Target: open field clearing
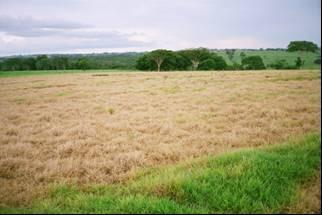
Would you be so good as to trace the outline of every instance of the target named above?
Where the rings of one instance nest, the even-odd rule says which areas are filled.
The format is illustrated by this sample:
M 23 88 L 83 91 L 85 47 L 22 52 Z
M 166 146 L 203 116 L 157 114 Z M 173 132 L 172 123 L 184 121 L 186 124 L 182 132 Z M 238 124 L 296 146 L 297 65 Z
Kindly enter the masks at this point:
M 48 185 L 55 183 L 97 184 L 123 182 L 136 177 L 136 172 L 142 169 L 181 162 L 207 155 L 216 155 L 242 148 L 265 146 L 285 141 L 289 138 L 299 137 L 310 132 L 320 132 L 321 71 L 268 71 L 244 72 L 199 72 L 121 73 L 73 74 L 0 78 L 0 202 L 2 206 L 10 205 L 17 206 L 27 205 L 37 197 L 44 195 L 48 190 Z M 219 211 L 226 208 L 213 208 L 206 204 L 206 211 Z M 253 211 L 263 209 L 258 204 Z M 179 211 L 191 211 L 182 207 Z M 143 205 L 145 196 L 141 198 Z
M 119 184 L 99 186 L 95 185 L 88 186 L 80 185 L 57 185 L 51 188 L 49 194 L 44 199 L 40 198 L 30 206 L 23 208 L 0 207 L 0 213 L 141 213 L 164 213 L 168 214 L 177 213 L 272 213 L 320 213 L 320 200 L 321 196 L 319 176 L 321 157 L 320 147 L 321 143 L 320 134 L 310 134 L 287 143 L 253 150 L 243 150 L 214 157 L 210 156 L 176 165 L 152 169 L 140 172 L 136 177 L 124 184 Z

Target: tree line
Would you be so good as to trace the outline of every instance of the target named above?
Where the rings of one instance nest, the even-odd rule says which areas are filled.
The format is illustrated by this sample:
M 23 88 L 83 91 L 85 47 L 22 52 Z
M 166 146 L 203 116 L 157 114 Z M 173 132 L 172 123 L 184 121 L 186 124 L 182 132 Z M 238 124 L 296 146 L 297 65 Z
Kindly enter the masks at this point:
M 233 61 L 236 49 L 226 49 L 225 51 L 228 58 L 234 64 L 228 65 L 223 57 L 205 48 L 197 48 L 195 49 L 189 49 L 177 51 L 174 51 L 162 49 L 155 50 L 147 53 L 138 59 L 136 66 L 137 70 L 156 71 L 160 72 L 161 70 L 165 71 L 172 70 L 261 70 L 266 69 L 266 67 L 261 56 L 257 55 L 252 56 L 248 56 L 243 52 L 240 53 L 241 61 L 241 65 Z M 319 49 L 317 45 L 312 42 L 306 41 L 291 41 L 287 48 L 287 52 L 299 52 L 301 56 L 297 57 L 297 58 L 293 65 L 289 65 L 286 60 L 282 59 L 266 66 L 276 69 L 299 69 L 303 66 L 305 62 L 303 59 L 303 53 L 308 52 L 315 52 Z M 318 64 L 320 63 L 320 58 L 314 61 Z
M 318 46 L 312 42 L 306 41 L 291 41 L 287 47 L 286 51 L 299 53 L 299 55 L 292 65 L 284 59 L 279 59 L 272 63 L 265 65 L 261 56 L 257 55 L 247 56 L 246 52 L 239 52 L 240 61 L 236 62 L 233 60 L 236 55 L 236 49 L 225 49 L 224 52 L 230 62 L 227 63 L 223 56 L 217 51 L 204 48 L 199 48 L 176 51 L 161 49 L 143 53 L 133 53 L 115 54 L 117 53 L 103 54 L 75 55 L 46 55 L 14 57 L 0 58 L 0 70 L 5 71 L 34 70 L 60 70 L 75 69 L 79 70 L 98 69 L 127 69 L 131 70 L 135 69 L 145 71 L 160 71 L 183 70 L 262 70 L 267 68 L 280 69 L 301 69 L 305 63 L 303 55 L 308 52 L 315 52 L 319 50 Z M 320 56 L 313 62 L 320 65 L 321 61 Z
M 263 59 L 259 56 L 244 56 L 241 62 L 241 64 L 235 63 L 232 65 L 228 65 L 224 58 L 213 52 L 205 48 L 197 48 L 195 49 L 189 49 L 177 51 L 176 52 L 169 50 L 160 49 L 149 52 L 144 55 L 138 59 L 136 67 L 138 70 L 149 71 L 154 71 L 185 70 L 239 70 L 243 69 L 252 70 L 260 70 L 266 68 L 264 64 Z M 230 52 L 228 56 L 234 56 Z
M 135 69 L 135 65 L 137 60 L 142 54 L 138 53 L 117 53 L 106 53 L 102 54 L 89 54 L 85 55 L 81 54 L 67 55 L 49 55 L 27 56 L 20 56 L 8 57 L 0 58 L 0 71 L 11 71 L 34 70 L 77 70 L 100 69 L 116 69 L 131 70 Z

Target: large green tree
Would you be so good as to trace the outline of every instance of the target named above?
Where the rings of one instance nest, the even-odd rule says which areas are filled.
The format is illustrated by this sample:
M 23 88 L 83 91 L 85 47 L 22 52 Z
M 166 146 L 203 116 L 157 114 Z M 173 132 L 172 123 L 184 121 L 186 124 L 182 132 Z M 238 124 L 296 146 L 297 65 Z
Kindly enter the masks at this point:
M 69 64 L 68 59 L 67 57 L 57 56 L 58 57 L 53 57 L 51 60 L 52 69 L 60 70 L 60 69 L 64 70 L 68 68 Z
M 36 69 L 39 70 L 47 70 L 51 69 L 50 61 L 48 57 L 46 56 L 48 55 L 39 55 L 38 57 L 37 55 L 36 62 Z
M 227 68 L 227 64 L 223 57 L 218 55 L 214 53 L 212 53 L 211 57 L 201 62 L 198 67 L 199 70 L 223 70 Z
M 315 52 L 319 49 L 317 45 L 315 43 L 308 41 L 291 41 L 288 46 L 287 49 L 287 51 L 292 52 L 300 51 L 305 52 Z
M 245 57 L 242 61 L 242 63 L 243 69 L 250 70 L 260 70 L 265 69 L 265 66 L 261 57 L 259 56 L 247 56 L 249 57 Z
M 140 70 L 144 70 L 149 71 L 156 70 L 159 72 L 162 70 L 174 70 L 179 69 L 185 67 L 185 63 L 183 58 L 177 54 L 169 50 L 159 49 L 160 50 L 155 50 L 151 52 L 149 52 L 145 54 L 138 59 L 136 64 L 136 68 Z
M 308 41 L 291 41 L 288 46 L 287 49 L 288 52 L 299 52 L 300 54 L 299 58 L 301 61 L 302 62 L 297 61 L 296 63 L 299 68 L 301 68 L 304 64 L 305 62 L 303 58 L 304 53 L 309 52 L 315 52 L 319 49 L 317 45 L 315 43 Z
M 212 56 L 211 52 L 208 49 L 204 48 L 199 48 L 195 49 L 189 49 L 183 50 L 179 52 L 180 54 L 181 55 L 190 61 L 192 65 L 193 70 L 197 70 L 199 65 L 201 62 L 206 60 L 212 57 Z
M 76 69 L 86 70 L 91 68 L 91 66 L 89 60 L 86 58 L 81 58 L 79 59 L 78 59 L 75 65 Z
M 172 55 L 172 51 L 167 50 L 163 49 L 157 49 L 159 50 L 155 50 L 149 53 L 149 58 L 153 60 L 156 64 L 157 68 L 157 71 L 160 72 L 162 63 L 164 62 L 166 58 L 168 58 Z

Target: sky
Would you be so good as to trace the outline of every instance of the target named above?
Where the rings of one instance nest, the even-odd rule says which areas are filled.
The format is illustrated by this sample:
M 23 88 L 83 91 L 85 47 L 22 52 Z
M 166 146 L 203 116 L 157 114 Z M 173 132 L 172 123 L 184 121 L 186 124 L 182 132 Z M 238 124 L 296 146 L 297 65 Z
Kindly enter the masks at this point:
M 320 0 L 0 0 L 0 56 L 31 54 L 71 53 L 91 53 L 141 51 L 148 51 L 161 48 L 175 50 L 200 47 L 214 48 L 286 48 L 290 41 L 299 40 L 305 40 L 312 41 L 321 47 L 321 5 Z

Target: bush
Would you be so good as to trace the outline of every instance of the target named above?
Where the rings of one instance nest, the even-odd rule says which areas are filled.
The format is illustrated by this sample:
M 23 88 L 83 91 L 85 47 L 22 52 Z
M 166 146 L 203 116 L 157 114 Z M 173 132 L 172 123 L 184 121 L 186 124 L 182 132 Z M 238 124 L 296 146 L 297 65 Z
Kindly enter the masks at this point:
M 297 57 L 296 61 L 295 62 L 295 67 L 299 69 L 302 67 L 300 66 L 303 66 L 305 62 L 305 61 L 300 58 L 302 57 Z
M 203 61 L 199 64 L 198 69 L 201 70 L 213 70 L 215 68 L 215 64 L 216 64 L 214 60 L 212 59 L 208 59 Z
M 314 59 L 314 64 L 316 64 L 320 65 L 321 63 L 321 58 L 320 57 L 318 58 L 315 60 Z
M 250 70 L 261 70 L 265 69 L 265 66 L 261 57 L 259 56 L 249 56 L 242 59 L 242 65 L 243 69 Z
M 268 66 L 271 68 L 279 70 L 282 69 L 294 69 L 298 68 L 294 65 L 293 66 L 288 64 L 286 60 L 284 60 L 286 59 L 278 60 Z
M 214 53 L 211 57 L 201 62 L 198 67 L 198 70 L 223 70 L 227 68 L 227 65 L 223 57 L 219 56 L 215 54 Z
M 214 70 L 225 70 L 227 68 L 227 64 L 223 57 L 221 57 L 223 56 L 213 55 L 211 59 L 213 59 L 215 63 Z
M 150 60 L 148 55 L 146 54 L 142 56 L 138 59 L 135 68 L 136 66 L 136 69 L 145 71 L 149 71 L 156 70 L 157 68 L 156 64 L 151 60 Z
M 185 67 L 185 63 L 184 59 L 180 56 L 171 51 L 163 50 L 156 50 L 159 51 L 164 51 L 161 53 L 153 52 L 149 52 L 145 54 L 138 59 L 135 67 L 139 70 L 148 71 L 154 71 L 158 69 L 157 65 L 154 58 L 160 55 L 161 58 L 161 55 L 163 59 L 160 68 L 162 71 L 177 70 L 181 70 Z

